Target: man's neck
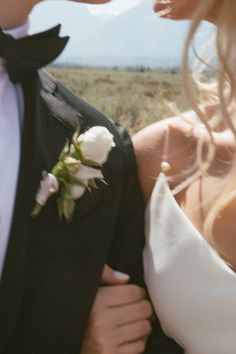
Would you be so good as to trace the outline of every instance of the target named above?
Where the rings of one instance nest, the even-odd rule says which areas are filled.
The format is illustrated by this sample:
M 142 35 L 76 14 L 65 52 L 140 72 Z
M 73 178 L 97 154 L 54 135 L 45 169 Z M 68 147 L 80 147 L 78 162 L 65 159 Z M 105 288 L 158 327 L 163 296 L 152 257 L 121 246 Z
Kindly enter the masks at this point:
M 3 30 L 5 29 L 9 29 L 17 27 L 24 23 L 32 9 L 34 5 L 40 1 L 41 0 L 0 0 L 0 26 Z

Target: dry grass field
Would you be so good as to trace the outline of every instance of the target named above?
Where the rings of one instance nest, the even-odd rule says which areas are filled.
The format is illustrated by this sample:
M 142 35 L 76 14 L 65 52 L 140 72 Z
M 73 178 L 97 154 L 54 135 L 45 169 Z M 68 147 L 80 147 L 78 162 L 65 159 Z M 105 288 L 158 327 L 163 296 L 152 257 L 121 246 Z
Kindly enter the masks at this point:
M 50 72 L 58 79 L 70 88 L 70 89 L 81 97 L 97 107 L 108 116 L 123 124 L 127 128 L 131 135 L 138 130 L 151 123 L 173 114 L 169 105 L 170 102 L 175 102 L 180 110 L 184 110 L 188 107 L 182 91 L 180 74 L 160 71 L 147 71 L 105 70 L 69 68 L 50 68 Z

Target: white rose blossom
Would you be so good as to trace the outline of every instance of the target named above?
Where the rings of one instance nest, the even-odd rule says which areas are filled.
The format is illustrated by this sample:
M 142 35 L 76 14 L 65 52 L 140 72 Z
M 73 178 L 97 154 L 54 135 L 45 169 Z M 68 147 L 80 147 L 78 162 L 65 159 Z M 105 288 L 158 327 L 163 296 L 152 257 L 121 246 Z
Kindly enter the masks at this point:
M 90 179 L 103 179 L 103 175 L 101 171 L 101 170 L 86 166 L 82 165 L 81 165 L 78 170 L 75 174 L 75 176 L 79 179 L 84 183 L 87 184 L 86 182 Z
M 66 164 L 76 164 L 80 163 L 80 161 L 76 159 L 69 156 L 65 158 L 64 161 Z
M 60 218 L 64 217 L 69 223 L 73 216 L 75 205 L 75 200 L 80 199 L 88 188 L 91 192 L 92 188 L 97 188 L 96 183 L 96 179 L 105 183 L 103 174 L 101 170 L 102 165 L 106 162 L 109 152 L 115 145 L 112 134 L 105 127 L 95 126 L 83 134 L 79 135 L 76 131 L 70 143 L 67 141 L 59 157 L 59 160 L 50 173 L 43 172 L 43 178 L 36 196 L 36 203 L 32 213 L 33 216 L 38 215 L 50 196 L 59 191 L 57 202 L 58 211 Z
M 113 136 L 108 130 L 107 128 L 100 126 L 96 126 L 91 128 L 86 132 L 78 137 L 78 140 L 81 144 L 81 150 L 84 157 L 99 164 L 103 164 L 107 159 L 109 153 L 113 146 L 115 147 Z
M 75 201 L 76 200 L 82 197 L 86 190 L 86 187 L 78 185 L 72 185 L 70 190 L 71 192 L 72 197 Z
M 84 186 L 76 185 L 72 185 L 71 188 L 71 193 L 74 200 L 79 199 L 84 194 L 86 190 L 86 186 L 90 185 L 89 184 L 89 180 L 94 179 L 103 179 L 103 175 L 101 171 L 97 169 L 90 167 L 86 167 L 88 166 L 81 165 L 78 170 L 74 175 L 84 184 Z

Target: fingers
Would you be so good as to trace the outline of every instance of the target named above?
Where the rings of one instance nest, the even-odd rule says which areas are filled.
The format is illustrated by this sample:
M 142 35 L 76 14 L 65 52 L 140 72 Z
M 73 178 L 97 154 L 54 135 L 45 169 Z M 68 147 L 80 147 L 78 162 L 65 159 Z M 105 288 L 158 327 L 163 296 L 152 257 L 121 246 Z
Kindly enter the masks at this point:
M 141 321 L 135 322 L 121 327 L 117 329 L 117 334 L 120 340 L 120 344 L 123 343 L 131 342 L 136 341 L 141 339 L 145 341 L 144 337 L 145 339 L 151 333 L 152 329 L 149 321 L 147 320 L 143 320 Z
M 118 285 L 127 284 L 130 279 L 129 275 L 126 274 L 118 271 L 116 271 L 111 268 L 107 265 L 105 265 L 103 269 L 102 277 L 101 280 L 101 284 L 106 285 Z
M 132 343 L 128 343 L 119 347 L 117 354 L 139 354 L 144 352 L 145 350 L 145 342 L 144 340 L 140 340 Z
M 169 17 L 169 14 L 170 16 L 172 10 L 170 4 L 171 6 L 172 2 L 171 0 L 156 0 L 154 6 L 154 10 L 157 14 L 158 16 L 163 17 Z
M 136 285 L 127 284 L 123 285 L 105 286 L 99 288 L 92 310 L 88 325 L 84 343 L 84 349 L 83 354 L 102 354 L 106 353 L 119 354 L 138 354 L 144 351 L 147 338 L 151 331 L 150 318 L 153 312 L 151 304 L 146 298 L 146 294 L 145 290 Z
M 149 319 L 152 315 L 153 312 L 152 307 L 149 301 L 147 300 L 141 300 L 136 303 L 123 306 L 121 306 L 113 308 L 112 317 L 114 316 L 114 322 L 116 318 L 116 320 L 117 326 L 122 325 L 146 319 Z
M 142 300 L 146 297 L 146 293 L 144 289 L 138 286 L 130 284 L 126 285 L 121 285 L 101 287 L 99 290 L 95 303 L 94 307 L 96 308 L 97 303 L 101 307 L 102 303 L 103 305 L 108 307 L 112 307 L 124 305 Z

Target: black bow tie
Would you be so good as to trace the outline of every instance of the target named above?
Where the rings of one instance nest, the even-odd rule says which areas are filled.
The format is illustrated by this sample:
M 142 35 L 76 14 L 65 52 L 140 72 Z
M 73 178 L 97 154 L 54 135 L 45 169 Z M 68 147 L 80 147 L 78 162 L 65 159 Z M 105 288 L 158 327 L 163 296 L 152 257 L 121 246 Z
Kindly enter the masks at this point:
M 45 66 L 55 59 L 63 50 L 68 41 L 69 37 L 60 37 L 59 33 L 61 25 L 57 25 L 57 26 L 47 31 L 33 35 L 18 39 L 13 38 L 10 34 L 5 34 L 0 28 L 0 57 L 4 60 L 7 72 L 8 72 L 10 80 L 14 83 L 21 82 L 27 77 L 34 73 L 39 69 Z

